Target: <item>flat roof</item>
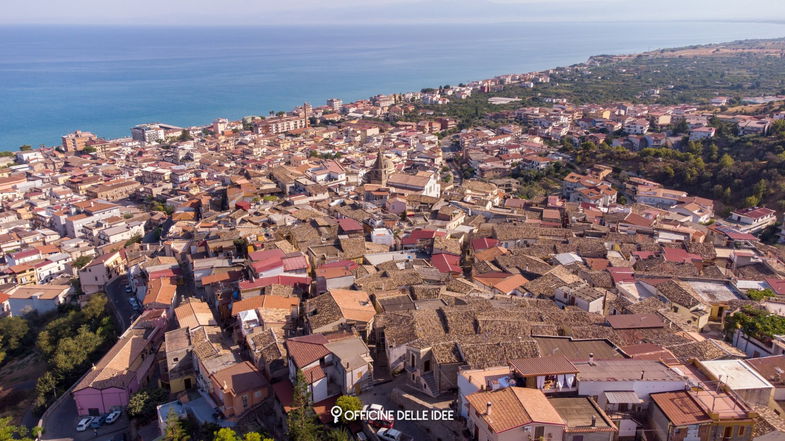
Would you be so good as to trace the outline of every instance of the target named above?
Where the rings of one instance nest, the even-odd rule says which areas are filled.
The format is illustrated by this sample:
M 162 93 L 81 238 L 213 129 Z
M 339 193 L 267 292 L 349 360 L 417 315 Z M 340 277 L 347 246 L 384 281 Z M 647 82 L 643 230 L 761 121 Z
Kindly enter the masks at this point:
M 620 359 L 624 357 L 607 341 L 602 339 L 573 340 L 571 337 L 532 337 L 536 341 L 540 349 L 543 356 L 562 354 L 571 362 L 583 362 L 588 361 L 590 354 L 593 354 L 595 360 L 612 359 L 616 358 Z
M 648 360 L 626 359 L 619 360 L 600 360 L 590 364 L 586 363 L 577 365 L 579 370 L 578 379 L 585 381 L 671 381 L 675 382 L 684 381 L 682 376 L 658 361 Z
M 709 361 L 701 361 L 699 362 L 710 375 L 726 384 L 733 390 L 773 388 L 773 385 L 745 362 L 741 360 L 713 360 Z
M 567 426 L 566 431 L 570 432 L 591 431 L 611 431 L 615 430 L 615 425 L 592 403 L 588 397 L 564 397 L 562 398 L 550 398 L 549 402 L 565 422 Z

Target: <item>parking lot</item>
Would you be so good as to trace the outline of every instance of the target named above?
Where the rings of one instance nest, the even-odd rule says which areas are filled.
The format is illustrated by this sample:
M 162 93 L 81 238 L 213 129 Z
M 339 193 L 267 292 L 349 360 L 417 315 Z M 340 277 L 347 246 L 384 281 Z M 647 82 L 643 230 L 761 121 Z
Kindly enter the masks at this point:
M 118 435 L 127 434 L 129 426 L 129 421 L 124 412 L 118 420 L 111 424 L 104 425 L 97 430 L 88 429 L 83 432 L 77 432 L 76 427 L 81 418 L 76 415 L 76 407 L 73 400 L 69 397 L 62 400 L 56 409 L 52 409 L 51 413 L 44 424 L 44 431 L 41 436 L 41 440 L 52 441 L 84 441 L 91 440 L 110 441 Z

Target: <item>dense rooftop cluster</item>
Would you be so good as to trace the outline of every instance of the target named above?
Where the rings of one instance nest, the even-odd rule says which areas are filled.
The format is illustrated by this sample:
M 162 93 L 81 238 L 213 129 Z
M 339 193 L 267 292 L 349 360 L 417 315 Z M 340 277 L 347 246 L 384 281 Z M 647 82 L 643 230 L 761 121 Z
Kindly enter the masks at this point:
M 501 439 L 507 431 L 553 440 L 613 439 L 643 433 L 665 441 L 694 431 L 700 439 L 748 440 L 780 426 L 785 341 L 780 335 L 722 326 L 737 311 L 764 318 L 785 312 L 785 252 L 758 240 L 759 233 L 777 222 L 774 210 L 762 207 L 734 210 L 727 218 L 715 217 L 714 202 L 635 176 L 622 178 L 609 166 L 576 169 L 556 143 L 589 141 L 632 149 L 669 146 L 714 137 L 708 111 L 689 105 L 572 105 L 555 99 L 551 107 L 523 107 L 509 113 L 517 122 L 494 128 L 459 128 L 453 118 L 431 115 L 428 107 L 517 84 L 533 88 L 550 80 L 547 72 L 504 76 L 459 86 L 344 103 L 334 98 L 321 108 L 304 105 L 284 115 L 215 121 L 210 126 L 184 128 L 152 123 L 134 127 L 130 138 L 106 140 L 84 131 L 65 135 L 61 146 L 19 151 L 0 173 L 0 253 L 0 301 L 4 315 L 45 314 L 68 302 L 82 303 L 123 279 L 136 311 L 116 344 L 71 391 L 79 414 L 106 413 L 152 382 L 217 410 L 202 420 L 232 426 L 267 405 L 284 425 L 299 371 L 307 382 L 309 399 L 325 424 L 331 421 L 329 409 L 338 397 L 372 391 L 380 378 L 392 378 L 398 389 L 422 402 L 452 401 L 462 419 L 433 429 L 443 439 L 467 432 L 476 439 Z M 547 196 L 524 199 L 517 194 L 516 170 L 554 170 L 561 187 Z M 766 116 L 721 116 L 745 131 L 764 133 L 781 114 Z M 688 132 L 670 137 L 666 128 L 684 123 Z M 762 301 L 750 300 L 749 290 L 767 291 Z M 606 133 L 620 130 L 627 135 L 609 140 Z M 416 114 L 417 122 L 398 119 Z

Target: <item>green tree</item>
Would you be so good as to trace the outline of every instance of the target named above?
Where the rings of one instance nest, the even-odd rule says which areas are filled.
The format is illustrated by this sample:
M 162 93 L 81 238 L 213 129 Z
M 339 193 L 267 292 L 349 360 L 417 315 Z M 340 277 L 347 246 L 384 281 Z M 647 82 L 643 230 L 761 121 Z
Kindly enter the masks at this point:
M 336 406 L 340 407 L 344 414 L 348 411 L 358 411 L 362 410 L 363 404 L 362 400 L 358 396 L 345 395 L 341 395 L 336 401 Z M 347 423 L 348 421 L 344 418 L 342 413 L 342 422 Z
M 29 331 L 29 324 L 24 318 L 18 317 L 5 317 L 0 320 L 0 345 L 9 351 L 13 351 L 19 348 L 22 341 Z
M 83 255 L 76 258 L 73 262 L 73 266 L 78 269 L 82 268 L 86 265 L 92 260 L 92 256 Z
M 154 388 L 155 389 L 142 390 L 132 395 L 129 399 L 129 403 L 127 407 L 127 412 L 130 417 L 134 418 L 138 418 L 143 421 L 151 418 L 155 412 L 156 406 L 163 403 L 168 398 L 168 394 L 165 390 Z
M 41 432 L 40 427 L 35 427 L 34 429 L 30 430 L 23 426 L 12 425 L 11 417 L 0 418 L 0 441 L 33 441 Z
M 273 439 L 257 432 L 247 432 L 241 438 L 233 429 L 227 428 L 222 428 L 215 431 L 213 441 L 273 441 Z
M 339 429 L 328 429 L 325 437 L 327 441 L 352 441 L 354 437 L 345 429 L 341 428 Z
M 727 153 L 723 154 L 719 161 L 719 165 L 721 169 L 728 169 L 734 165 L 734 161 L 732 157 L 728 154 Z
M 760 202 L 760 198 L 754 195 L 752 195 L 744 199 L 744 206 L 747 207 L 754 207 L 758 206 Z
M 55 399 L 57 395 L 57 387 L 62 378 L 55 373 L 48 371 L 37 379 L 35 388 L 36 394 L 36 404 L 40 407 L 46 406 L 48 398 Z
M 142 239 L 142 237 L 140 234 L 136 234 L 125 242 L 124 247 L 127 247 L 137 243 L 141 243 Z
M 766 288 L 761 290 L 757 289 L 752 289 L 748 290 L 746 294 L 750 299 L 758 301 L 762 300 L 766 298 L 775 296 L 774 292 L 770 289 Z
M 171 409 L 167 417 L 167 424 L 163 439 L 166 441 L 190 441 L 191 437 L 185 430 L 183 423 L 173 408 Z
M 213 440 L 216 441 L 239 441 L 238 435 L 233 429 L 229 428 L 222 428 L 215 432 Z
M 715 162 L 718 160 L 719 156 L 719 149 L 717 145 L 713 143 L 709 146 L 709 149 L 708 158 L 710 162 Z
M 302 371 L 298 369 L 294 386 L 293 397 L 293 403 L 294 409 L 288 413 L 287 418 L 289 433 L 289 437 L 291 441 L 319 441 L 319 426 L 316 422 L 315 415 L 311 406 L 308 390 L 308 384 Z
M 190 133 L 189 131 L 184 129 L 179 136 L 178 140 L 179 139 L 181 141 L 188 141 L 193 140 L 193 138 Z

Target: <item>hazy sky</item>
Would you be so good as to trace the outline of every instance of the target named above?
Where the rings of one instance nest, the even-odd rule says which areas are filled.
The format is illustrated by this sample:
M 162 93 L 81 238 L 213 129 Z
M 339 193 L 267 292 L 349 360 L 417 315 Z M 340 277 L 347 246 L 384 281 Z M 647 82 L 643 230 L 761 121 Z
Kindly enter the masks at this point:
M 473 0 L 180 0 L 0 0 L 0 24 L 21 24 L 36 23 L 53 24 L 200 25 L 205 24 L 228 25 L 323 24 L 474 22 L 527 21 L 569 21 L 582 20 L 605 21 L 630 20 L 672 20 L 677 19 L 696 20 L 762 20 L 785 21 L 785 1 L 781 0 Z

